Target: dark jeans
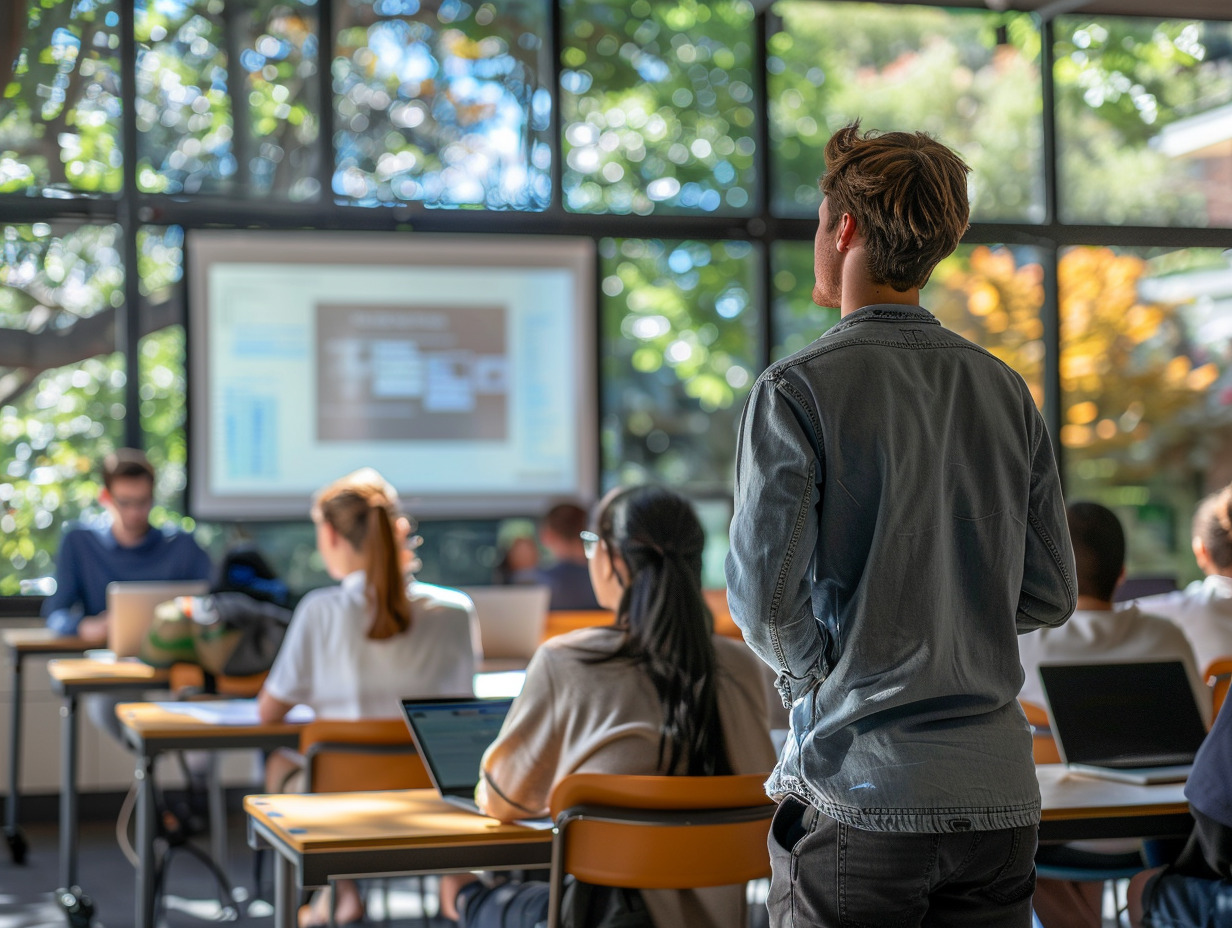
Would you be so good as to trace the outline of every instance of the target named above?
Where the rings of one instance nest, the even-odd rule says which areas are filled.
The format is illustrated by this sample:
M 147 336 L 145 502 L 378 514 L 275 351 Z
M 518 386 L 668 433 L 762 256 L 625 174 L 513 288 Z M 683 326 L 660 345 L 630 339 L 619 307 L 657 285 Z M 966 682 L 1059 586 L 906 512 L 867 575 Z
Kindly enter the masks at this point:
M 773 878 L 767 902 L 772 928 L 907 928 L 913 926 L 1028 928 L 1031 924 L 1031 898 L 1035 883 L 1036 827 L 935 834 L 867 832 L 838 823 L 795 796 L 782 800 L 773 820 L 769 842 Z

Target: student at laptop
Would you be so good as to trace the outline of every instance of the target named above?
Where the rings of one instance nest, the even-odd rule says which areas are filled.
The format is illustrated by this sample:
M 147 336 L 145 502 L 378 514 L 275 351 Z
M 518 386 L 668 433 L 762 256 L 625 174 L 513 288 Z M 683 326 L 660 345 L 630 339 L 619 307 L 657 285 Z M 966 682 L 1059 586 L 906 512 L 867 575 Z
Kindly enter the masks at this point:
M 538 581 L 550 588 L 549 610 L 593 610 L 599 608 L 590 580 L 586 558 L 580 534 L 587 526 L 587 513 L 578 505 L 566 502 L 555 505 L 544 515 L 539 527 L 539 540 L 552 556 L 554 562 L 537 570 Z
M 279 653 L 257 700 L 262 722 L 279 722 L 295 704 L 310 705 L 319 719 L 399 718 L 401 697 L 471 695 L 476 661 L 473 645 L 474 609 L 467 596 L 457 591 L 418 582 L 405 573 L 404 541 L 410 526 L 398 510 L 396 492 L 372 470 L 366 469 L 337 480 L 317 493 L 312 511 L 318 549 L 330 576 L 341 584 L 311 592 L 298 604 Z M 363 906 L 354 882 L 339 880 L 335 917 L 340 924 L 363 917 Z M 267 788 L 275 790 L 296 768 L 288 756 L 276 752 L 267 766 Z M 329 917 L 329 896 L 323 892 L 308 912 L 301 913 L 301 925 L 327 924 Z
M 612 626 L 582 629 L 547 641 L 531 661 L 522 693 L 515 701 L 498 737 L 484 755 L 476 798 L 481 810 L 504 821 L 546 815 L 552 786 L 571 773 L 712 775 L 769 771 L 775 761 L 767 729 L 766 693 L 758 659 L 738 642 L 716 637 L 699 587 L 704 533 L 689 502 L 668 489 L 645 487 L 613 491 L 599 504 L 594 534 L 587 537 L 590 575 L 599 604 L 616 612 Z M 614 892 L 607 902 L 630 911 L 631 925 L 651 923 L 661 928 L 745 925 L 743 886 L 688 892 Z M 529 926 L 546 917 L 546 886 L 526 883 L 512 893 L 472 882 L 456 896 L 463 926 Z M 441 898 L 446 915 L 453 900 L 443 885 Z
M 1134 878 L 1128 891 L 1132 925 L 1148 928 L 1174 928 L 1225 925 L 1232 910 L 1232 707 L 1230 699 L 1225 704 L 1197 755 L 1185 791 L 1195 823 L 1189 841 L 1177 860 L 1162 871 L 1148 871 Z
M 1126 544 L 1123 529 L 1114 512 L 1094 502 L 1074 502 L 1067 507 L 1067 520 L 1075 552 L 1079 596 L 1075 613 L 1064 626 L 1043 629 L 1018 638 L 1020 657 L 1026 678 L 1019 698 L 1042 706 L 1046 704 L 1037 669 L 1042 662 L 1073 662 L 1128 661 L 1146 659 L 1178 659 L 1184 663 L 1205 721 L 1210 721 L 1210 694 L 1199 673 L 1191 645 L 1175 624 L 1132 605 L 1115 611 L 1111 601 L 1115 589 L 1124 574 Z
M 1180 659 L 1184 664 L 1205 719 L 1209 720 L 1210 694 L 1200 682 L 1192 650 L 1184 635 L 1167 620 L 1144 613 L 1133 606 L 1113 612 L 1112 595 L 1124 572 L 1125 534 L 1114 512 L 1093 502 L 1075 502 L 1067 507 L 1067 519 L 1075 556 L 1078 593 L 1077 609 L 1064 626 L 1041 629 L 1017 639 L 1026 679 L 1019 698 L 1043 706 L 1045 701 L 1037 669 L 1041 663 L 1066 661 L 1087 663 L 1144 659 Z M 1033 905 L 1045 928 L 1066 928 L 1100 924 L 1102 885 L 1097 881 L 1073 882 L 1039 878 Z M 1042 847 L 1036 860 L 1060 865 L 1091 866 L 1131 866 L 1140 859 L 1134 841 L 1080 848 Z
M 1193 582 L 1183 590 L 1139 599 L 1134 603 L 1141 609 L 1167 618 L 1180 627 L 1192 644 L 1200 671 L 1217 659 L 1232 656 L 1232 484 L 1217 492 L 1203 499 L 1196 510 L 1193 522 L 1192 548 L 1197 564 L 1206 576 L 1204 580 Z
M 104 457 L 102 472 L 103 488 L 98 497 L 109 518 L 95 525 L 70 526 L 64 535 L 56 562 L 56 591 L 42 604 L 47 626 L 62 635 L 78 635 L 87 640 L 101 642 L 107 638 L 106 589 L 111 581 L 166 581 L 211 579 L 211 560 L 190 535 L 168 525 L 155 529 L 148 520 L 154 501 L 155 473 L 145 454 L 136 449 L 122 448 Z

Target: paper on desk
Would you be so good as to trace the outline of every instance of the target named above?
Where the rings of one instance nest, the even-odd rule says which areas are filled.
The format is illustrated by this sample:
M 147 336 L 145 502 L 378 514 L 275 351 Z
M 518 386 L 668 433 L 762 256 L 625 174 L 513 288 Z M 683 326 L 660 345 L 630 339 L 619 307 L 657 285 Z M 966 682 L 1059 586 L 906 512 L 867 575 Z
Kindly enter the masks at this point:
M 257 707 L 257 701 L 253 699 L 226 700 L 191 702 L 160 702 L 156 704 L 168 712 L 189 716 L 203 722 L 216 725 L 254 726 L 260 724 Z M 283 721 L 289 724 L 304 724 L 313 720 L 314 716 L 313 710 L 309 706 L 298 705 L 291 709 Z

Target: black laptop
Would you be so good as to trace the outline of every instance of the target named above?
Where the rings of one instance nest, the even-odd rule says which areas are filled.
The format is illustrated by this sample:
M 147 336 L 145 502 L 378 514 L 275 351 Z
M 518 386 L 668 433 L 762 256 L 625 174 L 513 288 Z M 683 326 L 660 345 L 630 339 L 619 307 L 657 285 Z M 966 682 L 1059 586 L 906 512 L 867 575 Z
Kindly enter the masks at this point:
M 480 778 L 480 764 L 483 754 L 499 733 L 513 700 L 482 698 L 446 698 L 442 699 L 405 699 L 401 701 L 403 712 L 418 752 L 437 791 L 445 801 L 473 812 L 479 812 L 473 797 Z
M 1141 784 L 1184 781 L 1188 777 L 1195 756 L 1207 731 L 1182 661 L 1156 661 L 1085 664 L 1043 664 L 1039 668 L 1053 734 L 1063 761 L 1071 770 L 1120 781 Z

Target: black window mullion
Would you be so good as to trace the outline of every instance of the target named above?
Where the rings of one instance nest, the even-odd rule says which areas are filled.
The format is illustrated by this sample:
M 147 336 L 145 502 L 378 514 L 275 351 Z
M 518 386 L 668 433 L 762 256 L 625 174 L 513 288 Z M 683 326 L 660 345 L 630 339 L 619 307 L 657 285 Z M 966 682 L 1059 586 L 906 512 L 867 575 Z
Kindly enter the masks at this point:
M 116 213 L 121 230 L 124 272 L 124 302 L 115 315 L 116 348 L 123 354 L 126 379 L 124 394 L 125 411 L 123 433 L 125 446 L 141 448 L 145 445 L 140 413 L 140 287 L 138 247 L 139 201 L 137 186 L 137 162 L 136 75 L 135 4 L 120 2 L 120 50 L 122 185 Z

